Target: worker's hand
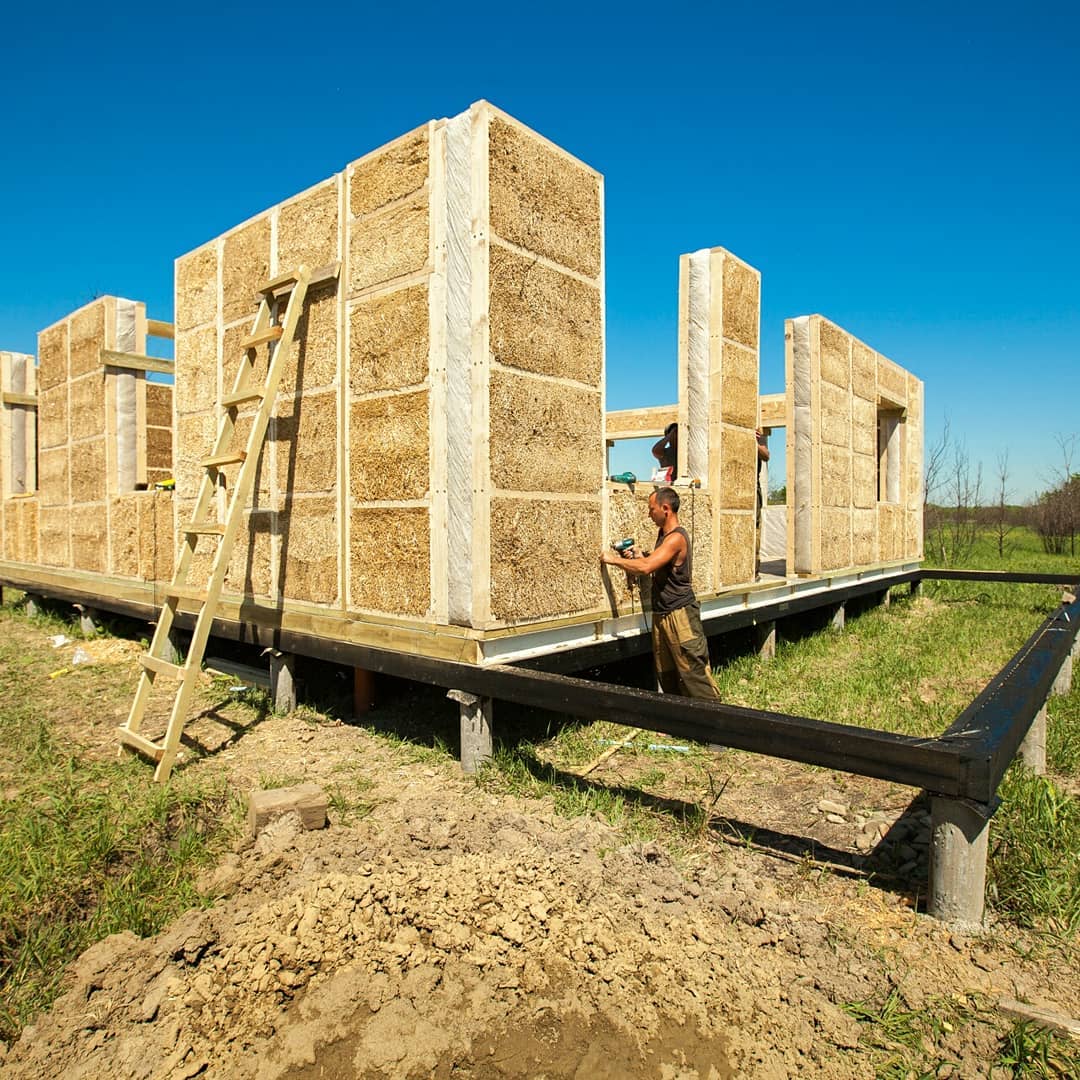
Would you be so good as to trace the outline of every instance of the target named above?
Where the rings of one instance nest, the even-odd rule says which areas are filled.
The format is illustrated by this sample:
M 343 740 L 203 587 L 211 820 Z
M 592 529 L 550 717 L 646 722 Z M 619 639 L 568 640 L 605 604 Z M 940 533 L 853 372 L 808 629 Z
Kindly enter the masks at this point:
M 631 558 L 642 558 L 645 554 L 641 548 L 637 545 L 635 545 L 630 549 L 629 556 Z
M 611 565 L 618 565 L 620 558 L 615 552 L 609 550 L 605 550 L 601 552 L 600 560 L 602 564 Z

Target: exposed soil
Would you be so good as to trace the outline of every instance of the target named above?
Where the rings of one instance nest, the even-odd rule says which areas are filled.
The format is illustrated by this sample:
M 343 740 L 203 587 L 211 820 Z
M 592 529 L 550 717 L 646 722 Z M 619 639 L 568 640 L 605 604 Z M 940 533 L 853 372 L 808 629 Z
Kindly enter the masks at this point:
M 283 818 L 224 858 L 202 883 L 216 901 L 207 910 L 188 913 L 153 940 L 118 934 L 92 947 L 71 967 L 70 988 L 6 1053 L 2 1072 L 9 1077 L 576 1077 L 867 1077 L 891 1051 L 841 1006 L 894 998 L 905 1011 L 929 1007 L 947 1022 L 925 1037 L 920 1052 L 946 1076 L 986 1077 L 1005 1023 L 992 1007 L 1003 994 L 1080 1015 L 1080 980 L 1066 958 L 1002 924 L 977 937 L 960 937 L 917 911 L 925 881 L 925 820 L 910 790 L 727 751 L 704 767 L 680 755 L 615 752 L 583 782 L 621 789 L 662 815 L 709 803 L 711 816 L 700 835 L 671 844 L 635 841 L 593 818 L 558 816 L 551 801 L 496 793 L 461 775 L 455 760 L 348 725 L 257 714 L 223 705 L 192 725 L 194 741 L 215 751 L 185 768 L 228 775 L 240 794 L 268 776 L 323 784 L 341 794 L 325 831 L 302 832 L 295 816 Z M 90 753 L 115 753 L 113 710 L 57 718 Z M 436 693 L 412 692 L 396 701 L 414 727 L 445 726 L 454 714 Z M 134 659 L 135 644 L 90 642 L 95 669 L 71 677 L 109 679 Z M 635 794 L 634 783 L 651 769 L 650 795 Z

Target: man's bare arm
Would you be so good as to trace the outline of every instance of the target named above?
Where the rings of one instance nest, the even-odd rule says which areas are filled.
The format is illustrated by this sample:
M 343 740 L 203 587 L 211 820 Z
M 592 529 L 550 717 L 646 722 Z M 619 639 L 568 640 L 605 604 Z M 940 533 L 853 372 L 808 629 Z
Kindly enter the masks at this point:
M 601 555 L 601 562 L 607 565 L 616 566 L 633 574 L 648 575 L 667 564 L 676 560 L 681 554 L 685 554 L 686 542 L 681 533 L 673 532 L 667 536 L 651 554 L 642 558 L 624 559 L 611 550 L 605 550 Z

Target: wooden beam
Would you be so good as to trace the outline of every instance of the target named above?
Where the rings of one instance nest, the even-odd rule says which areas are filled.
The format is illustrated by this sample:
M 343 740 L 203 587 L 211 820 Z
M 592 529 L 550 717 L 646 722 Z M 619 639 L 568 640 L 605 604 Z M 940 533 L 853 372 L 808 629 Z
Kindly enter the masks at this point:
M 619 439 L 647 437 L 661 437 L 668 424 L 678 421 L 678 405 L 669 405 L 606 412 L 606 440 L 611 441 Z
M 150 319 L 146 319 L 146 332 L 148 336 L 168 339 L 170 340 L 174 339 L 175 332 L 173 323 L 160 320 Z
M 28 407 L 36 408 L 38 404 L 36 396 L 34 395 L 12 392 L 4 392 L 0 397 L 4 405 Z
M 787 422 L 786 411 L 786 398 L 784 393 L 759 395 L 759 426 L 763 429 L 785 427 Z
M 105 366 L 129 370 L 170 374 L 175 374 L 175 366 L 172 361 L 135 353 L 120 352 L 103 348 L 100 352 L 101 363 Z

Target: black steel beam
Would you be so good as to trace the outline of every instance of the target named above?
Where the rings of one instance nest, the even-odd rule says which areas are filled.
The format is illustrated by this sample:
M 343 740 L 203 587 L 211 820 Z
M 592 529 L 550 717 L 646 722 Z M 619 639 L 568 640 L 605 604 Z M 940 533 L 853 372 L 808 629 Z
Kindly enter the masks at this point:
M 1076 585 L 1078 580 L 1076 575 L 1041 573 L 922 568 L 917 573 L 919 580 L 958 580 L 1009 583 L 1048 584 L 1068 587 Z

